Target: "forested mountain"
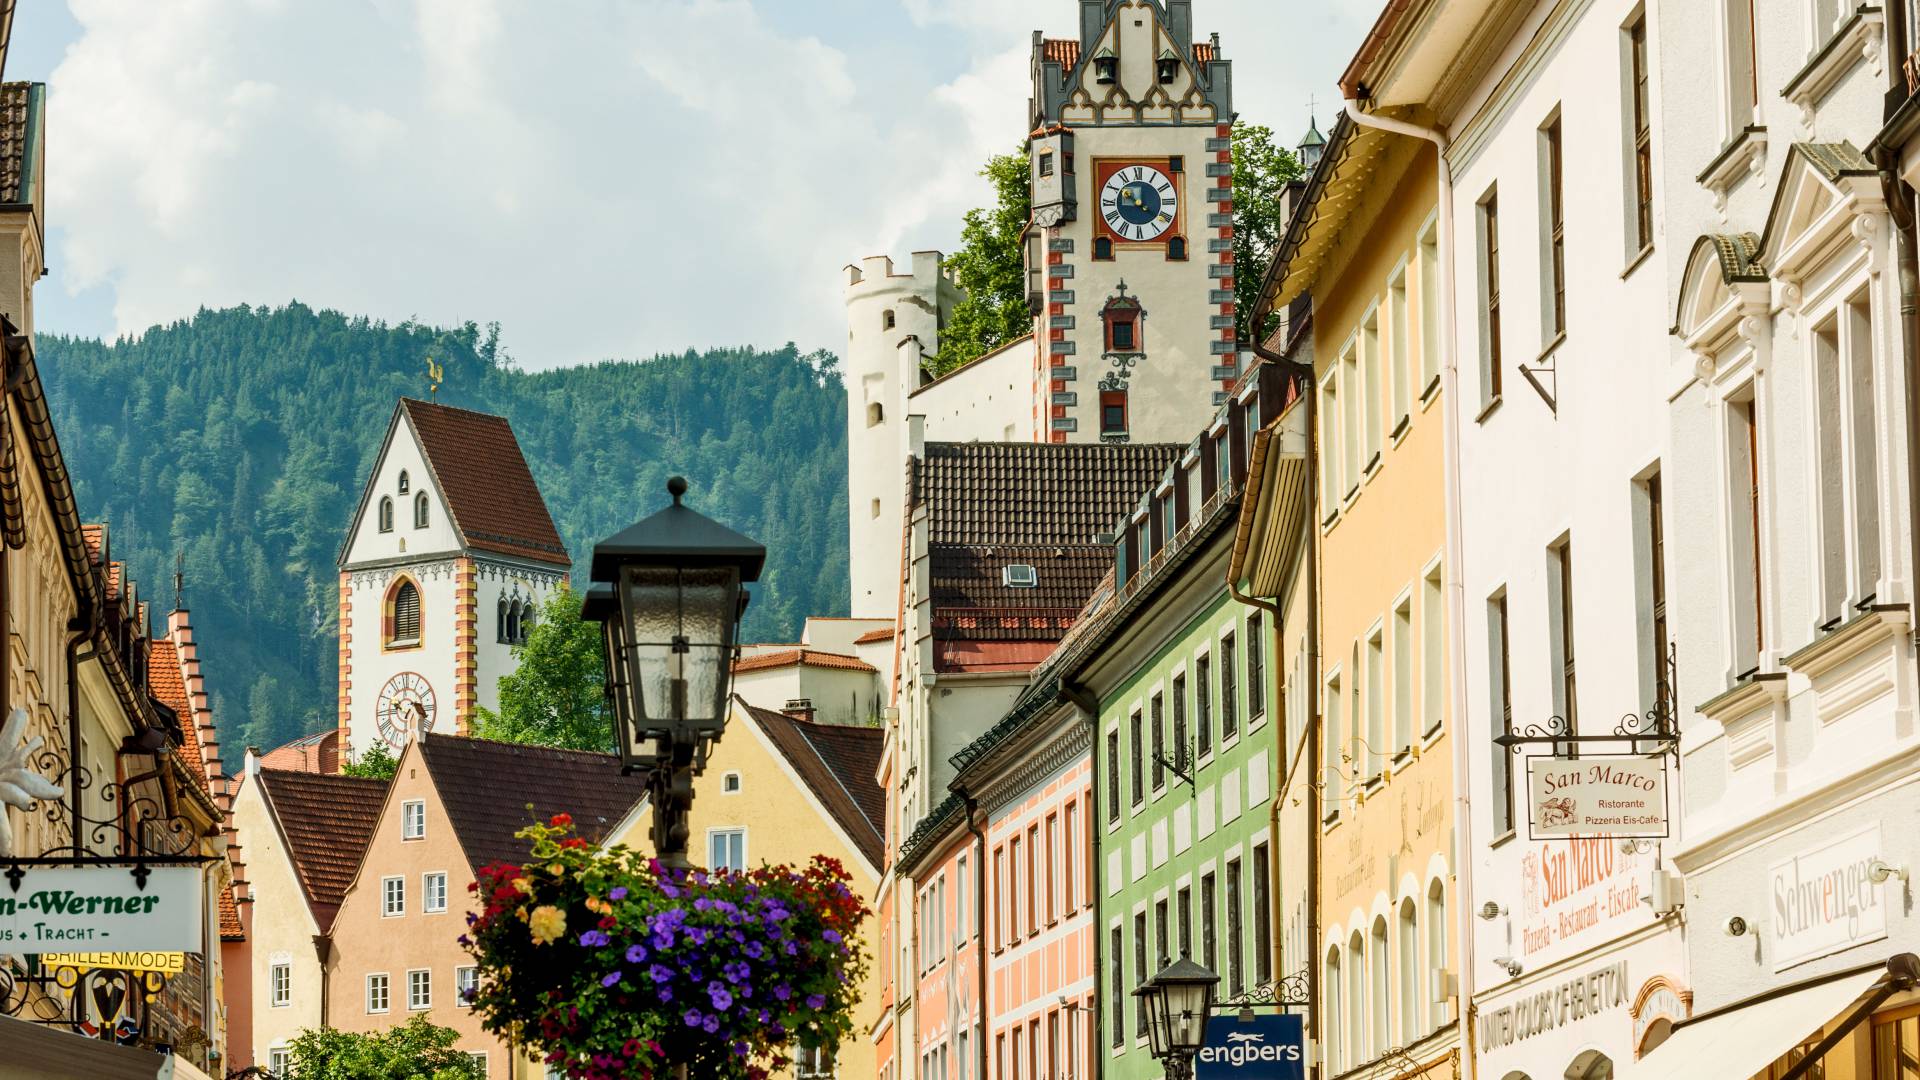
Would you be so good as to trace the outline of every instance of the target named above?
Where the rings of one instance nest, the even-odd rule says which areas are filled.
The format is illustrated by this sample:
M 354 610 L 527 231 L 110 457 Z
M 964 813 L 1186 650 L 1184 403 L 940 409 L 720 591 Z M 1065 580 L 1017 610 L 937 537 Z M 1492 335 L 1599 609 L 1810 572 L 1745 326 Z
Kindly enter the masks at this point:
M 445 367 L 437 400 L 509 417 L 583 582 L 593 542 L 663 505 L 665 478 L 679 472 L 691 482 L 688 504 L 766 543 L 770 558 L 743 630 L 747 640 L 794 640 L 804 615 L 844 613 L 847 592 L 844 398 L 837 360 L 831 354 L 723 349 L 530 373 L 518 369 L 500 347 L 497 328 L 392 325 L 294 305 L 212 311 L 111 344 L 42 335 L 35 348 L 83 517 L 109 523 L 113 555 L 126 563 L 159 618 L 172 604 L 171 580 L 178 556 L 230 765 L 248 744 L 265 748 L 336 722 L 338 552 L 397 398 L 426 396 L 428 359 Z

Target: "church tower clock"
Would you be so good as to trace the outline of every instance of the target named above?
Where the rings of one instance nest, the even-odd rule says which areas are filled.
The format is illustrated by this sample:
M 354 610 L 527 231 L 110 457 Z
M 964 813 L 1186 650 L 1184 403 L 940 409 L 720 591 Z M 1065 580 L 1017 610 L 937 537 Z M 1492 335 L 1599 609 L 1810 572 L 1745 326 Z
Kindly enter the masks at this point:
M 354 760 L 378 743 L 395 752 L 425 732 L 467 734 L 475 707 L 498 708 L 497 681 L 516 666 L 513 646 L 524 641 L 543 602 L 564 582 L 571 563 L 506 419 L 426 401 L 403 399 L 396 408 L 340 555 L 339 664 L 339 721 L 343 746 Z
M 1190 0 L 1082 0 L 1077 38 L 1035 38 L 1033 64 L 1031 165 L 1033 224 L 1025 241 L 1029 304 L 1035 318 L 1034 401 L 1043 437 L 1052 441 L 1185 442 L 1203 427 L 1238 376 L 1232 260 L 1231 71 L 1217 40 L 1194 42 Z

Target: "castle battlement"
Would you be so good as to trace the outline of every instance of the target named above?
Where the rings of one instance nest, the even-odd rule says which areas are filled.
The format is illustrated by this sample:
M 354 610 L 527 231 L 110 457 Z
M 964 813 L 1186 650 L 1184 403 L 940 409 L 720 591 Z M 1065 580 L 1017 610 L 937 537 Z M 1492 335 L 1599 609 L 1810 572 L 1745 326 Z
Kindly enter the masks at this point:
M 945 266 L 943 253 L 934 249 L 910 253 L 911 272 L 897 274 L 893 258 L 885 255 L 868 256 L 858 263 L 846 265 L 848 300 L 881 293 L 907 291 L 932 295 L 944 286 L 948 289 L 959 291 L 954 272 Z

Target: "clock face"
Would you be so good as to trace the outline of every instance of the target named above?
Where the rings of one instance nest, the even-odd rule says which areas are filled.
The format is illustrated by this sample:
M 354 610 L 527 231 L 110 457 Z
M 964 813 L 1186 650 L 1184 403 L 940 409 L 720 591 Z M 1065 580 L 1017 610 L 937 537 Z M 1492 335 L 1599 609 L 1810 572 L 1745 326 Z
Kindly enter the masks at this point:
M 1177 215 L 1178 199 L 1176 187 L 1165 173 L 1149 165 L 1130 165 L 1118 169 L 1108 177 L 1101 190 L 1101 215 L 1108 229 L 1119 239 L 1129 241 L 1149 241 L 1157 239 L 1171 227 Z
M 419 674 L 406 672 L 395 676 L 384 686 L 377 697 L 376 714 L 379 736 L 389 747 L 397 752 L 415 735 L 431 730 L 435 709 L 435 696 L 430 684 Z

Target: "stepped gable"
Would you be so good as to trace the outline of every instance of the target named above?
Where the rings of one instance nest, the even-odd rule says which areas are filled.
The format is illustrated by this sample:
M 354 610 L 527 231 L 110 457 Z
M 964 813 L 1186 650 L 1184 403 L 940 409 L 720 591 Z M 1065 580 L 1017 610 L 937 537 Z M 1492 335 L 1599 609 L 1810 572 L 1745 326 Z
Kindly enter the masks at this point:
M 875 779 L 881 759 L 884 736 L 882 728 L 818 723 L 752 706 L 736 696 L 736 704 L 767 736 L 874 868 L 884 865 L 885 794 Z
M 942 669 L 1029 666 L 1048 652 L 1033 645 L 1060 641 L 1112 563 L 1111 547 L 1095 539 L 1131 510 L 1181 453 L 1183 446 L 1166 444 L 928 443 L 913 467 L 913 503 L 926 513 L 935 637 L 944 641 L 1001 642 L 1005 647 L 942 652 Z M 1006 566 L 1032 565 L 1036 578 L 1034 586 L 1009 586 L 1003 574 Z
M 468 547 L 565 567 L 570 566 L 569 557 L 508 421 L 502 417 L 415 399 L 402 399 L 399 406 L 412 424 L 431 472 L 447 505 L 452 522 Z
M 385 780 L 262 768 L 254 774 L 278 828 L 317 926 L 327 931 L 357 871 L 376 826 L 389 785 Z
M 571 816 L 578 835 L 598 843 L 646 795 L 646 777 L 622 774 L 618 758 L 610 754 L 532 746 L 432 733 L 420 740 L 420 753 L 461 846 L 474 872 L 492 863 L 525 863 L 528 844 L 514 834 L 529 825 L 563 812 Z
M 207 772 L 196 720 L 187 694 L 182 668 L 175 643 L 169 638 L 161 637 L 150 640 L 147 652 L 147 674 L 149 694 L 172 710 L 178 719 L 182 737 L 177 757 L 188 766 L 185 771 L 196 786 L 209 793 Z

